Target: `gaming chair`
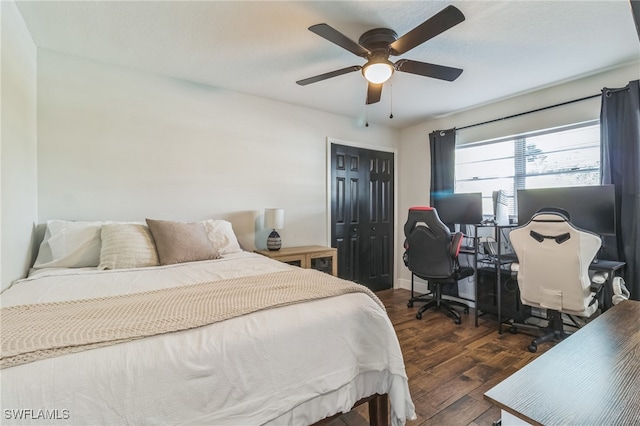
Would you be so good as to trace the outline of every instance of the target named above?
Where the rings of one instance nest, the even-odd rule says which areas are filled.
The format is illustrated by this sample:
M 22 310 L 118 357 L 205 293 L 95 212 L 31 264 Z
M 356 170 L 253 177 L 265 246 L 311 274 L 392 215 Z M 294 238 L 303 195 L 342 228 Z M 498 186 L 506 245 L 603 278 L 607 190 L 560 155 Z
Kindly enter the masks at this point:
M 526 225 L 513 229 L 510 233 L 510 240 L 518 259 L 518 274 L 517 278 L 522 304 L 545 310 L 548 324 L 545 328 L 513 323 L 512 333 L 518 328 L 539 330 L 543 332 L 542 336 L 534 339 L 528 347 L 530 352 L 536 352 L 538 344 L 554 340 L 561 340 L 569 334 L 564 328 L 562 314 L 584 317 L 590 317 L 598 309 L 597 293 L 602 287 L 591 282 L 588 270 L 601 245 L 601 238 L 597 235 L 574 226 L 570 221 L 567 213 L 559 209 L 546 208 L 536 213 Z
M 458 280 L 471 276 L 474 272 L 473 267 L 459 267 L 458 257 L 463 235 L 459 231 L 452 236 L 450 230 L 440 219 L 435 208 L 429 207 L 411 207 L 409 211 L 407 221 L 404 226 L 405 244 L 404 263 L 411 272 L 411 298 L 408 303 L 408 307 L 413 307 L 414 302 L 420 301 L 428 302 L 420 308 L 416 314 L 416 319 L 421 319 L 424 312 L 431 308 L 439 309 L 443 308 L 445 313 L 454 319 L 456 325 L 461 323 L 460 315 L 451 305 L 463 307 L 465 313 L 469 313 L 469 306 L 460 302 L 442 298 L 442 285 L 457 285 Z M 414 297 L 414 276 L 428 281 L 430 293 Z

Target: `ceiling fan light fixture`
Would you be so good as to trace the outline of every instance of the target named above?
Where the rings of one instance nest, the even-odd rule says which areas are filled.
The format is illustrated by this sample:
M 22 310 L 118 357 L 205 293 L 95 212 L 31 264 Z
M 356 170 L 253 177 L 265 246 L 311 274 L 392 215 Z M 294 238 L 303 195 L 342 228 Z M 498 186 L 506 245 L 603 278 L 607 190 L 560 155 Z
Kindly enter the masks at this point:
M 374 62 L 370 62 L 363 67 L 362 72 L 366 80 L 374 84 L 380 84 L 386 82 L 392 75 L 394 71 L 394 67 L 392 63 L 385 59 L 381 59 Z
M 313 33 L 367 61 L 363 66 L 356 65 L 297 81 L 295 82 L 302 86 L 335 77 L 355 71 L 360 70 L 367 81 L 367 94 L 366 101 L 367 105 L 379 102 L 383 85 L 397 71 L 448 81 L 455 81 L 464 70 L 456 68 L 406 59 L 400 59 L 394 63 L 389 61 L 389 56 L 400 56 L 438 35 L 464 21 L 466 16 L 454 6 L 449 5 L 400 37 L 394 30 L 387 28 L 375 28 L 367 31 L 361 35 L 357 42 L 325 23 L 313 25 L 308 28 Z

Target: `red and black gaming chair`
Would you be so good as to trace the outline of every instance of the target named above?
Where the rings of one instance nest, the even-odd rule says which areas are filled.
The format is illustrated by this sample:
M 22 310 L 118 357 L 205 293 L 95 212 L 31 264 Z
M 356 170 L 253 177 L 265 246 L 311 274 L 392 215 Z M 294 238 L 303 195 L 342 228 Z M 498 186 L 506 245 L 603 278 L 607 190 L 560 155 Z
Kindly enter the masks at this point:
M 409 308 L 413 306 L 414 302 L 421 301 L 428 302 L 417 311 L 416 318 L 421 319 L 424 312 L 431 308 L 445 308 L 445 313 L 453 318 L 456 324 L 461 324 L 460 314 L 451 305 L 464 307 L 464 313 L 469 313 L 469 306 L 460 302 L 442 298 L 442 285 L 457 285 L 458 280 L 471 276 L 474 272 L 473 267 L 459 267 L 458 256 L 463 236 L 459 231 L 452 236 L 450 230 L 440 219 L 435 209 L 431 207 L 411 207 L 409 211 L 407 221 L 404 226 L 405 244 L 404 263 L 412 273 L 411 280 L 411 298 L 408 303 Z M 430 293 L 414 297 L 414 276 L 428 281 Z

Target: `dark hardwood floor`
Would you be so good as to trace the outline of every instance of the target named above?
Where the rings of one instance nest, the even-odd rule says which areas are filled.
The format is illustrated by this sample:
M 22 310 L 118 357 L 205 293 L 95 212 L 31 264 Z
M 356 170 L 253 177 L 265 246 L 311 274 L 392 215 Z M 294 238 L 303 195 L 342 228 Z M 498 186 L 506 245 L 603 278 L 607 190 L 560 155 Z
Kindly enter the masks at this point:
M 446 425 L 468 425 L 479 426 L 490 425 L 500 418 L 500 410 L 484 399 L 483 393 L 548 350 L 553 344 L 542 344 L 535 355 L 525 349 L 533 337 L 525 334 L 498 333 L 496 322 L 481 317 L 477 328 L 474 324 L 474 310 L 463 316 L 461 325 L 457 325 L 443 313 L 433 310 L 426 311 L 422 320 L 416 320 L 415 314 L 421 303 L 417 303 L 412 309 L 406 306 L 411 292 L 401 289 L 391 289 L 376 293 L 386 307 L 397 334 L 402 349 L 412 397 L 418 418 L 414 421 L 407 422 L 407 426 Z M 329 422 L 329 426 L 363 426 L 368 424 L 368 414 L 366 404 Z

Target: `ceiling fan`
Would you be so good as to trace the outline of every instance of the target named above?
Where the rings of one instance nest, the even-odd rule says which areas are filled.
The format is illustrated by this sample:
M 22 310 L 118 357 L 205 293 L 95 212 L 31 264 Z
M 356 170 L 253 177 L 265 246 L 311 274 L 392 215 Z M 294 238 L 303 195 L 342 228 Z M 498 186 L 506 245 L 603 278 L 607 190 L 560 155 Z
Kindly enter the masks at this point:
M 360 70 L 368 82 L 366 104 L 372 104 L 380 101 L 383 83 L 389 79 L 395 70 L 448 81 L 454 81 L 462 73 L 462 69 L 405 59 L 400 59 L 394 63 L 389 60 L 389 56 L 396 56 L 401 55 L 465 20 L 464 16 L 460 10 L 450 5 L 399 38 L 394 30 L 386 28 L 378 28 L 370 30 L 361 35 L 357 43 L 330 26 L 324 23 L 311 26 L 309 30 L 335 44 L 367 60 L 363 66 L 356 65 L 297 81 L 296 83 L 303 86 L 352 72 Z

